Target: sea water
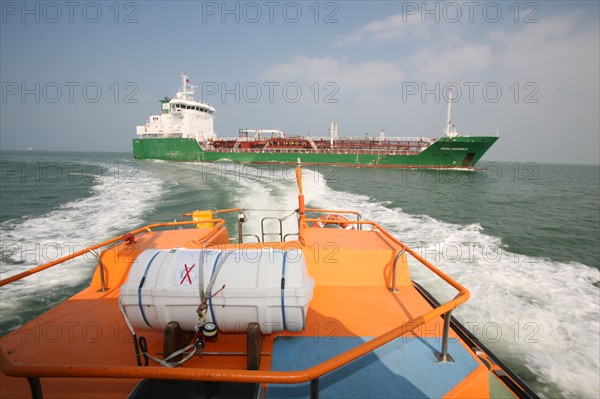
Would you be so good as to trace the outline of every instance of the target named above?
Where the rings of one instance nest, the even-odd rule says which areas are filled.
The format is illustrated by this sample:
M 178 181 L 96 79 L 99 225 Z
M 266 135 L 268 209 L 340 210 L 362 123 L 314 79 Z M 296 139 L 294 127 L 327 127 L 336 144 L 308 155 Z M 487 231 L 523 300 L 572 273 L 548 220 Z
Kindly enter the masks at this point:
M 376 221 L 471 291 L 471 299 L 453 314 L 543 397 L 599 397 L 600 310 L 600 167 L 594 166 L 491 162 L 481 162 L 477 171 L 441 170 L 400 170 L 316 166 L 303 168 L 303 183 L 308 207 L 358 210 L 363 218 Z M 244 233 L 261 235 L 260 219 L 277 209 L 280 216 L 293 215 L 284 222 L 285 232 L 296 232 L 297 190 L 293 166 L 257 166 L 229 163 L 179 163 L 133 160 L 130 154 L 108 153 L 61 153 L 31 152 L 2 152 L 0 176 L 0 277 L 4 278 L 153 222 L 174 220 L 183 213 L 198 209 L 244 208 L 248 219 Z M 1 331 L 3 335 L 87 286 L 96 262 L 94 255 L 88 255 L 0 288 Z M 411 260 L 411 275 L 442 302 L 456 294 Z M 228 225 L 232 235 L 236 224 L 229 219 Z

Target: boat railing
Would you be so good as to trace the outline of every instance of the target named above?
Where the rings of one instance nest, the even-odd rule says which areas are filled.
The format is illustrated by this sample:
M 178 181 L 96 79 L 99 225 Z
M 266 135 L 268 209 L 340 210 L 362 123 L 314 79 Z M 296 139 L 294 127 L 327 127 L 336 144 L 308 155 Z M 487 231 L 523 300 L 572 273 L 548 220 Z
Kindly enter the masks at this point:
M 150 224 L 127 233 L 88 247 L 55 260 L 47 263 L 27 270 L 4 279 L 0 280 L 0 287 L 1 287 L 42 271 L 76 258 L 88 253 L 95 253 L 96 250 L 109 246 L 113 244 L 125 241 L 141 233 L 146 232 L 152 234 L 152 229 L 167 227 L 173 227 L 191 225 L 202 223 L 212 223 L 214 228 L 208 231 L 204 237 L 198 239 L 202 241 L 208 239 L 224 226 L 226 220 L 220 219 L 208 219 L 196 221 L 180 221 Z
M 305 208 L 306 212 L 309 213 L 332 214 L 342 214 L 353 215 L 356 217 L 356 221 L 362 221 L 362 216 L 359 212 L 355 211 L 347 210 L 337 210 L 325 209 L 309 208 Z M 355 225 L 358 230 L 362 230 L 362 224 L 358 223 L 360 224 Z M 326 223 L 331 223 L 331 221 L 327 219 Z M 341 224 L 345 221 L 339 221 L 341 222 L 336 224 Z M 353 224 L 355 223 L 350 223 Z
M 41 397 L 41 387 L 40 378 L 108 378 L 197 380 L 195 381 L 291 384 L 311 382 L 311 398 L 318 398 L 319 378 L 340 368 L 347 364 L 408 333 L 439 317 L 449 320 L 451 311 L 468 300 L 470 295 L 468 290 L 396 238 L 375 222 L 362 220 L 356 220 L 353 224 L 366 225 L 392 243 L 400 251 L 404 251 L 459 292 L 455 298 L 380 335 L 321 363 L 303 370 L 285 371 L 197 368 L 167 368 L 159 366 L 144 366 L 86 365 L 40 365 L 14 361 L 0 344 L 0 368 L 4 374 L 14 377 L 23 377 L 27 379 L 34 397 Z M 37 267 L 0 281 L 0 287 L 44 270 L 84 254 L 119 242 L 125 239 L 127 235 L 116 237 L 57 260 Z M 222 218 L 201 220 L 151 224 L 129 232 L 133 236 L 145 232 L 151 233 L 154 228 L 180 226 L 201 223 L 214 223 L 214 228 L 209 230 L 203 239 L 208 239 L 226 223 Z M 347 223 L 348 221 L 302 218 L 298 241 L 305 242 L 302 233 L 309 223 L 327 222 L 337 224 Z M 447 348 L 447 330 L 445 335 L 441 355 Z M 310 209 L 311 212 L 329 212 L 325 210 Z M 447 359 L 444 355 L 441 360 Z
M 278 236 L 280 241 L 283 241 L 283 222 L 281 218 L 275 217 L 265 217 L 261 219 L 261 228 L 262 242 L 266 242 L 265 238 L 268 236 Z M 270 220 L 273 221 L 277 221 L 278 230 L 273 232 L 265 232 L 265 222 Z
M 223 153 L 267 153 L 298 154 L 319 154 L 342 155 L 354 155 L 358 154 L 373 155 L 418 155 L 425 146 L 420 147 L 414 150 L 401 150 L 379 149 L 368 149 L 370 150 L 345 148 L 341 149 L 335 148 L 319 149 L 297 148 L 269 148 L 268 150 L 263 148 L 220 148 L 216 147 L 210 152 Z
M 287 233 L 289 232 L 284 231 L 283 223 L 292 216 L 298 214 L 298 210 L 275 210 L 256 209 L 244 208 L 230 208 L 232 209 L 218 210 L 211 210 L 214 216 L 219 214 L 237 212 L 237 238 L 230 237 L 230 241 L 236 241 L 239 243 L 244 243 L 243 237 L 250 237 L 256 239 L 256 243 L 267 242 L 266 237 L 273 236 L 278 236 L 280 241 L 287 241 L 288 237 L 297 236 L 299 235 L 298 231 Z M 245 215 L 249 212 L 267 212 L 271 213 L 282 212 L 280 211 L 292 212 L 283 217 L 269 216 L 261 218 L 260 223 L 260 234 L 244 233 L 244 225 L 247 221 L 247 216 Z M 266 230 L 266 222 L 275 220 L 277 227 L 277 231 Z M 180 216 L 180 220 L 193 217 L 193 213 L 185 213 Z M 195 222 L 198 223 L 206 223 L 204 222 Z
M 396 283 L 396 272 L 398 261 L 404 253 L 410 254 L 414 258 L 429 269 L 435 274 L 449 284 L 459 292 L 450 303 L 461 298 L 466 292 L 466 298 L 460 304 L 464 303 L 468 300 L 469 294 L 468 290 L 445 274 L 439 269 L 399 240 L 376 223 L 371 221 L 358 221 L 352 223 L 358 226 L 367 225 L 372 226 L 371 231 L 375 231 L 382 234 L 389 240 L 401 248 L 395 255 L 393 267 L 392 282 L 390 291 L 397 292 Z M 443 314 L 444 320 L 441 349 L 439 352 L 436 352 L 436 357 L 440 362 L 453 361 L 452 357 L 448 353 L 448 337 L 451 315 L 454 308 L 452 308 Z M 342 225 L 348 221 L 339 220 L 317 219 L 303 219 L 303 223 L 325 223 Z M 338 211 L 335 213 L 353 213 L 353 211 Z M 320 210 L 324 213 L 333 211 L 325 210 Z M 311 209 L 313 212 L 319 210 Z M 305 211 L 309 211 L 308 207 Z
M 334 138 L 334 142 L 343 141 L 350 141 L 363 142 L 367 141 L 376 142 L 387 142 L 391 141 L 410 142 L 430 142 L 432 139 L 428 137 L 424 137 L 408 136 L 404 137 L 400 136 L 385 136 L 383 139 L 379 136 L 343 136 Z M 330 142 L 332 138 L 328 137 L 312 137 L 313 140 L 319 142 Z

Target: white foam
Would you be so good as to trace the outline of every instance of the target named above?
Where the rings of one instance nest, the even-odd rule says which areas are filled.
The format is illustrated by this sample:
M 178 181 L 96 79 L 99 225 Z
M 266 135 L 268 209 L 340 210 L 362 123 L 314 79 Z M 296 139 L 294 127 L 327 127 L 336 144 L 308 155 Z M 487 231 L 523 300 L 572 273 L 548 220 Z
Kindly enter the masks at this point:
M 155 200 L 160 197 L 163 189 L 160 181 L 149 172 L 134 176 L 130 175 L 125 179 L 110 175 L 94 177 L 94 184 L 88 197 L 74 200 L 63 204 L 53 211 L 38 217 L 15 219 L 3 222 L 0 226 L 2 237 L 2 248 L 1 277 L 5 278 L 44 263 L 49 262 L 118 235 L 143 223 L 143 215 L 152 208 Z M 2 288 L 2 307 L 3 317 L 18 317 L 19 300 L 38 295 L 42 297 L 61 289 L 80 284 L 88 279 L 96 262 L 94 256 L 89 254 L 84 256 L 31 276 Z
M 600 279 L 598 270 L 575 262 L 557 262 L 543 258 L 516 254 L 507 250 L 500 238 L 487 235 L 479 224 L 459 225 L 442 222 L 425 215 L 410 215 L 397 208 L 391 208 L 390 203 L 376 202 L 366 196 L 336 191 L 327 186 L 324 176 L 313 170 L 303 169 L 303 184 L 307 203 L 322 208 L 359 210 L 365 219 L 376 221 L 402 241 L 408 243 L 423 256 L 470 290 L 472 299 L 453 313 L 491 349 L 514 366 L 524 364 L 542 384 L 553 388 L 538 392 L 549 397 L 556 396 L 556 390 L 564 397 L 599 397 L 598 378 L 600 367 L 597 355 L 600 351 L 599 290 L 592 285 Z M 150 179 L 131 186 L 119 186 L 100 179 L 91 198 L 76 201 L 42 217 L 0 225 L 4 241 L 26 237 L 43 242 L 66 240 L 88 241 L 89 236 L 98 241 L 143 221 L 143 214 L 161 193 L 161 182 Z M 245 209 L 280 210 L 280 216 L 297 207 L 297 189 L 291 168 L 275 168 L 259 174 L 253 167 L 226 166 L 217 167 L 194 163 L 176 165 L 191 170 L 214 171 L 213 183 L 226 189 L 233 204 Z M 456 293 L 411 260 L 411 275 L 441 301 L 446 301 Z M 80 281 L 80 277 L 71 276 L 75 267 L 69 266 L 48 280 L 41 279 L 33 280 L 45 287 L 52 287 L 58 281 Z M 248 211 L 248 222 L 244 227 L 247 233 L 260 234 L 260 219 L 273 213 L 264 211 Z M 296 217 L 291 217 L 284 224 L 284 232 L 296 231 Z M 81 215 L 86 215 L 93 223 L 81 221 Z M 3 305 L 12 302 L 3 297 Z M 18 291 L 9 294 L 17 297 Z
M 503 358 L 509 358 L 511 363 L 522 363 L 544 384 L 556 387 L 564 397 L 599 397 L 599 377 L 600 330 L 598 289 L 593 285 L 600 277 L 598 270 L 576 262 L 557 262 L 547 259 L 509 252 L 499 238 L 485 234 L 480 225 L 459 225 L 442 222 L 427 216 L 410 215 L 397 208 L 390 208 L 388 203 L 378 203 L 365 196 L 335 191 L 322 184 L 310 184 L 306 191 L 310 200 L 325 208 L 336 207 L 359 210 L 364 218 L 376 221 L 398 238 L 408 244 L 424 257 L 471 291 L 471 299 L 453 313 L 489 347 Z M 445 289 L 444 284 L 423 268 L 415 267 L 418 262 L 410 261 L 413 278 L 424 285 L 433 295 L 446 302 L 456 293 Z M 548 390 L 540 393 L 551 397 L 557 393 Z M 525 247 L 532 248 L 532 243 L 523 243 Z
M 280 166 L 257 168 L 247 165 L 231 164 L 223 163 L 218 170 L 220 175 L 224 177 L 233 204 L 245 210 L 248 221 L 244 224 L 244 233 L 257 235 L 262 239 L 262 233 L 275 233 L 280 231 L 278 221 L 266 220 L 262 229 L 261 220 L 266 217 L 281 217 L 290 216 L 282 222 L 283 235 L 297 233 L 297 217 L 294 211 L 298 206 L 294 169 L 287 166 Z M 270 234 L 265 236 L 266 241 L 280 241 L 280 236 Z M 247 238 L 247 242 L 252 242 L 253 238 Z M 288 239 L 294 239 L 298 236 L 292 236 Z M 309 174 L 308 170 L 302 173 Z

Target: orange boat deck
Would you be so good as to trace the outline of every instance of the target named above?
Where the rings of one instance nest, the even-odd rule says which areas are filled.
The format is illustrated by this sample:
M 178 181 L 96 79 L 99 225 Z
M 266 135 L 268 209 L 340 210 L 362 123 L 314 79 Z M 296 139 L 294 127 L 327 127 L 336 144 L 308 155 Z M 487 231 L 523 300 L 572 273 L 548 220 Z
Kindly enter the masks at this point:
M 425 359 L 393 358 L 392 365 L 385 363 L 390 372 L 388 377 L 362 379 L 357 375 L 340 382 L 334 377 L 320 387 L 326 397 L 342 389 L 356 389 L 363 398 L 387 383 L 399 396 L 406 387 L 413 389 L 421 384 L 435 384 L 434 391 L 419 388 L 423 396 L 486 398 L 495 388 L 507 395 L 509 391 L 493 372 L 496 368 L 488 359 L 484 362 L 450 329 L 450 355 L 468 359 L 444 364 L 436 361 L 435 353 L 441 349 L 444 319 L 438 316 L 467 300 L 469 291 L 463 290 L 453 302 L 434 309 L 411 283 L 407 258 L 409 250 L 373 222 L 362 222 L 373 230 L 312 228 L 310 219 L 301 223 L 299 241 L 271 243 L 231 244 L 221 221 L 214 219 L 212 228 L 154 231 L 150 228 L 136 230 L 136 244 L 120 242 L 102 253 L 103 275 L 107 290 L 101 291 L 100 267 L 96 269 L 91 286 L 2 338 L 2 374 L 0 378 L 0 396 L 4 398 L 30 398 L 32 393 L 24 376 L 39 376 L 44 398 L 127 398 L 143 378 L 212 381 L 234 381 L 258 383 L 258 397 L 276 397 L 288 387 L 280 383 L 301 383 L 346 370 L 368 357 L 347 351 L 365 341 L 373 345 L 363 353 L 382 359 L 388 355 L 380 351 L 387 347 L 399 356 L 410 356 L 414 351 L 429 352 Z M 248 248 L 301 249 L 306 260 L 309 274 L 315 281 L 314 295 L 310 303 L 305 328 L 300 332 L 285 331 L 264 336 L 260 367 L 257 371 L 246 371 L 246 333 L 220 333 L 215 342 L 206 342 L 202 356 L 195 356 L 178 368 L 165 368 L 151 362 L 146 368 L 137 366 L 132 337 L 118 305 L 120 288 L 126 279 L 133 260 L 146 248 L 205 248 L 240 249 Z M 416 382 L 397 377 L 422 364 L 424 369 L 447 374 L 450 382 L 426 381 L 431 376 L 421 375 Z M 161 358 L 163 347 L 163 331 L 139 330 L 137 334 L 146 337 L 148 353 Z M 398 292 L 391 292 L 394 263 L 397 258 L 398 262 L 396 281 Z M 295 360 L 285 351 L 298 352 L 298 346 L 309 358 Z M 291 391 L 308 398 L 309 386 Z M 451 380 L 459 368 L 465 374 L 463 379 Z M 323 365 L 312 365 L 314 358 L 323 361 Z M 285 364 L 289 358 L 293 366 Z

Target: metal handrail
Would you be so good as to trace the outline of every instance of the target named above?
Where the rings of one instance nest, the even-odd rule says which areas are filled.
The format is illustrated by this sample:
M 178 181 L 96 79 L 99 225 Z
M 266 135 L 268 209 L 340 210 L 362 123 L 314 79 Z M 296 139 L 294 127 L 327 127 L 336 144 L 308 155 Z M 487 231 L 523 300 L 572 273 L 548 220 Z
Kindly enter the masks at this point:
M 265 217 L 261 219 L 261 231 L 262 241 L 266 243 L 265 236 L 272 236 L 274 235 L 279 236 L 280 241 L 283 241 L 283 226 L 282 219 L 275 217 Z M 279 222 L 279 232 L 278 232 L 268 233 L 270 232 L 265 233 L 264 228 L 264 222 L 267 220 L 275 220 Z
M 47 269 L 95 250 L 120 241 L 125 237 L 121 235 L 76 252 L 56 260 L 33 268 L 18 274 L 6 278 L 0 281 L 0 287 Z M 201 223 L 216 223 L 215 227 L 205 236 L 208 237 L 218 229 L 222 228 L 225 223 L 224 219 L 205 219 L 207 220 L 191 221 L 157 223 L 148 225 L 129 232 L 134 236 L 145 231 L 152 234 L 152 228 L 162 227 L 186 225 Z
M 469 291 L 382 228 L 376 223 L 368 221 L 360 221 L 354 223 L 371 225 L 406 251 L 459 292 L 454 299 L 424 314 L 414 318 L 383 334 L 312 367 L 303 370 L 289 371 L 241 370 L 184 368 L 167 368 L 156 366 L 141 367 L 133 366 L 45 365 L 29 365 L 12 361 L 4 349 L 0 344 L 0 369 L 7 375 L 15 377 L 42 378 L 128 378 L 178 379 L 208 381 L 291 384 L 311 381 L 312 385 L 318 386 L 317 379 L 365 355 L 436 318 L 448 313 L 468 300 L 470 295 Z M 155 227 L 182 224 L 197 223 L 196 220 L 191 222 L 176 222 L 151 225 L 135 230 L 133 234 Z M 42 270 L 38 268 L 30 273 L 25 272 L 11 278 L 0 281 L 0 286 L 19 279 Z M 73 258 L 74 254 L 43 266 L 47 268 Z M 94 247 L 98 247 L 114 243 L 123 237 L 117 237 Z M 303 222 L 316 222 L 321 219 L 304 219 Z M 224 220 L 211 220 L 219 223 L 219 227 L 224 224 Z M 76 256 L 92 250 L 87 249 Z M 300 230 L 300 240 L 304 239 Z
M 243 234 L 242 237 L 252 237 L 256 238 L 257 242 L 258 243 L 262 242 L 261 241 L 259 236 L 255 234 L 251 234 L 250 233 L 246 234 Z
M 448 342 L 449 328 L 453 309 L 449 311 L 444 315 L 444 322 L 442 338 L 442 344 L 440 352 L 436 352 L 436 358 L 441 362 L 453 362 L 454 360 L 450 354 L 448 354 Z
M 0 346 L 0 368 L 7 375 L 15 377 L 60 378 L 129 378 L 178 379 L 204 381 L 293 384 L 306 382 L 315 380 L 369 353 L 401 336 L 446 313 L 468 300 L 469 296 L 468 290 L 464 289 L 458 297 L 445 304 L 407 322 L 371 340 L 357 346 L 341 354 L 312 367 L 303 370 L 291 371 L 234 370 L 222 369 L 170 368 L 155 366 L 140 367 L 136 366 L 113 366 L 63 365 L 50 366 L 28 365 L 11 361 L 4 348 Z
M 402 248 L 396 255 L 393 268 L 393 275 L 392 292 L 397 292 L 396 283 L 396 273 L 397 261 L 403 253 L 407 252 L 417 260 L 460 292 L 454 299 L 458 299 L 465 290 L 468 298 L 468 290 L 445 274 L 439 269 L 415 252 L 376 223 L 369 221 L 356 222 L 360 225 L 364 224 L 372 226 L 371 232 L 376 230 L 382 233 L 393 242 Z M 437 359 L 441 362 L 453 361 L 452 357 L 447 353 L 449 324 L 453 308 L 448 311 L 445 315 L 441 351 L 436 353 Z M 304 219 L 304 223 L 313 222 L 324 222 L 324 219 Z M 328 221 L 338 224 L 344 221 Z
M 460 293 L 469 291 L 466 288 L 446 275 L 439 269 L 399 240 L 388 232 L 385 229 L 375 222 L 363 220 L 354 222 L 354 224 L 371 225 L 373 230 L 377 230 L 382 233 L 393 242 L 398 245 L 417 260 L 449 284 Z M 313 222 L 326 222 L 335 224 L 346 223 L 346 221 L 333 221 L 322 219 L 304 219 L 304 223 Z
M 397 265 L 399 258 L 400 260 L 401 255 L 405 253 L 405 249 L 403 247 L 396 255 L 394 260 L 393 271 L 392 283 L 392 287 L 391 291 L 394 292 L 398 292 L 396 279 L 397 273 Z
M 373 149 L 367 150 L 355 148 L 337 148 L 333 149 L 327 148 L 323 149 L 301 148 L 267 147 L 269 148 L 250 148 L 246 149 L 222 148 L 215 147 L 211 152 L 224 153 L 271 153 L 294 154 L 302 155 L 303 154 L 321 154 L 354 155 L 358 154 L 365 155 L 417 155 L 429 146 L 414 145 L 412 147 L 419 148 L 415 150 L 405 150 L 399 149 L 395 150 L 391 149 Z
M 349 214 L 356 215 L 356 219 L 357 221 L 361 221 L 362 220 L 362 216 L 359 212 L 355 211 L 347 210 L 336 210 L 324 209 L 310 208 L 306 208 L 306 212 L 317 213 L 328 213 L 345 214 Z M 358 224 L 358 230 L 362 230 L 362 225 Z
M 101 285 L 100 292 L 106 292 L 107 288 L 105 283 L 104 270 L 104 265 L 99 254 L 94 251 L 89 251 L 97 258 L 99 267 L 100 285 Z
M 299 236 L 299 232 L 295 233 L 288 233 L 283 236 L 283 242 L 284 242 L 288 241 L 286 240 L 288 236 Z
M 230 209 L 218 210 L 214 210 L 212 211 L 216 214 L 224 213 L 237 212 L 243 210 L 240 208 L 228 208 Z M 192 217 L 193 214 L 191 213 L 185 213 L 181 215 L 183 216 Z
M 360 213 L 356 211 L 346 210 L 333 210 L 327 209 L 309 208 L 305 208 L 306 212 L 317 213 L 334 213 L 351 214 L 360 216 Z

